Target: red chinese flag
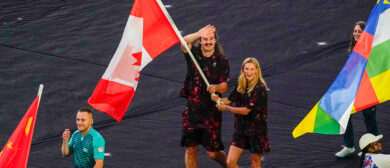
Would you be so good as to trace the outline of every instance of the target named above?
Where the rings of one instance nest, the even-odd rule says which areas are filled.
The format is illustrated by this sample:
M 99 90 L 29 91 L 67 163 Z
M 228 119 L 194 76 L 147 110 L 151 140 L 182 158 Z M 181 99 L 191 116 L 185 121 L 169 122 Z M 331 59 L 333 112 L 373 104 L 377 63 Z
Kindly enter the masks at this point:
M 27 167 L 28 158 L 30 150 L 31 143 L 34 130 L 37 113 L 39 100 L 39 95 L 31 105 L 26 113 L 9 139 L 0 153 L 0 168 L 23 168 Z
M 93 107 L 98 110 L 106 113 L 120 122 L 126 111 L 132 99 L 138 83 L 140 72 L 146 65 L 160 54 L 175 44 L 180 41 L 168 19 L 169 15 L 159 0 L 135 0 L 120 43 L 108 67 L 100 80 L 88 102 Z

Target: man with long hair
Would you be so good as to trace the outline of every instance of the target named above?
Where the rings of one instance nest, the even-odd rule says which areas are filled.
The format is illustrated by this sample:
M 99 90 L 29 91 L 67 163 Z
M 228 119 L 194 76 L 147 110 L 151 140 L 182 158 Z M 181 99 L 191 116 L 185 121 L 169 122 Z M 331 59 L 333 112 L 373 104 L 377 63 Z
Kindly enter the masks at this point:
M 221 138 L 222 113 L 215 107 L 215 103 L 210 99 L 210 94 L 214 93 L 218 94 L 226 92 L 228 89 L 229 73 L 229 66 L 227 58 L 226 58 L 218 41 L 218 38 L 215 27 L 211 25 L 207 25 L 196 32 L 185 36 L 184 39 L 194 56 L 209 82 L 210 86 L 206 85 L 184 47 L 182 45 L 182 51 L 184 52 L 187 63 L 187 74 L 180 95 L 188 100 L 184 111 L 182 114 L 182 122 L 183 120 L 181 146 L 186 148 L 185 157 L 185 164 L 187 168 L 191 168 L 198 167 L 198 161 L 197 157 L 198 145 L 202 145 L 206 150 L 209 157 L 214 160 L 222 166 L 226 168 L 226 153 L 223 151 L 224 147 Z

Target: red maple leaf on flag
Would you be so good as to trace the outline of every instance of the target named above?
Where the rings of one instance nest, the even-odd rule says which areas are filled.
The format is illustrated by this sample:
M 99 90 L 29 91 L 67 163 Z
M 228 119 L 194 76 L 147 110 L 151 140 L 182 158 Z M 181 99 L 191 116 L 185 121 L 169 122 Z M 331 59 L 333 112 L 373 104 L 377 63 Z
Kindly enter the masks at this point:
M 122 81 L 131 82 L 129 83 L 136 84 L 134 83 L 138 82 L 141 68 L 142 52 L 140 52 L 132 53 L 133 48 L 129 45 L 128 44 L 123 54 L 123 55 L 119 61 L 112 74 L 111 79 L 116 80 L 114 79 L 119 79 Z
M 160 0 L 135 0 L 128 20 L 120 43 L 106 70 L 87 103 L 98 110 L 106 113 L 120 122 L 126 111 L 133 97 L 139 80 L 140 72 L 147 64 L 173 45 L 180 41 L 180 40 L 177 34 L 177 30 Z

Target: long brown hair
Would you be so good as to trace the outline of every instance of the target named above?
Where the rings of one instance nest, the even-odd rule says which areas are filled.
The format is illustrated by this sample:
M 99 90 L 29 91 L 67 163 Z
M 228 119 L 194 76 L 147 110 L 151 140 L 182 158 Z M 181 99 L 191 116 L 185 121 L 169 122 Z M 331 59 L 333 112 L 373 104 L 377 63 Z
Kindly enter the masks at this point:
M 358 24 L 359 26 L 363 31 L 364 29 L 366 24 L 367 23 L 363 21 L 359 21 L 357 22 L 356 22 L 353 28 L 352 35 L 349 48 L 348 47 L 348 52 L 351 53 L 357 42 L 354 38 L 353 33 L 354 29 Z
M 262 76 L 262 72 L 259 63 L 256 58 L 252 57 L 247 57 L 243 62 L 241 68 L 241 73 L 238 79 L 238 82 L 237 91 L 242 94 L 247 93 L 251 93 L 258 82 L 261 82 L 265 86 L 268 91 L 269 89 L 267 86 L 267 85 Z M 248 83 L 248 81 L 245 76 L 244 71 L 244 67 L 246 63 L 250 63 L 254 64 L 257 70 L 257 71 L 253 80 Z

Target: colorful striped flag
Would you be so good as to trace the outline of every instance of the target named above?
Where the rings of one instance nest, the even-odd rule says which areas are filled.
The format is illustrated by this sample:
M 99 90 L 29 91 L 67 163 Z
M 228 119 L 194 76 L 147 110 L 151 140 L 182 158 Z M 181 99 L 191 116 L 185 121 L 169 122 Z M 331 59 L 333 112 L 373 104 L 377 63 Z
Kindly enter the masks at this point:
M 307 115 L 292 132 L 294 138 L 298 137 L 306 133 L 335 134 L 344 134 L 351 113 L 362 110 L 368 107 L 381 103 L 390 99 L 390 68 L 390 2 L 387 0 L 378 0 L 371 13 L 366 26 L 356 45 L 353 50 L 344 66 L 330 87 L 327 91 Z
M 138 83 L 140 72 L 146 65 L 160 54 L 172 46 L 180 40 L 172 26 L 173 22 L 160 0 L 135 0 L 120 43 L 109 65 L 95 89 L 88 102 L 91 106 L 98 110 L 106 113 L 115 119 L 120 122 L 126 111 L 134 95 Z

